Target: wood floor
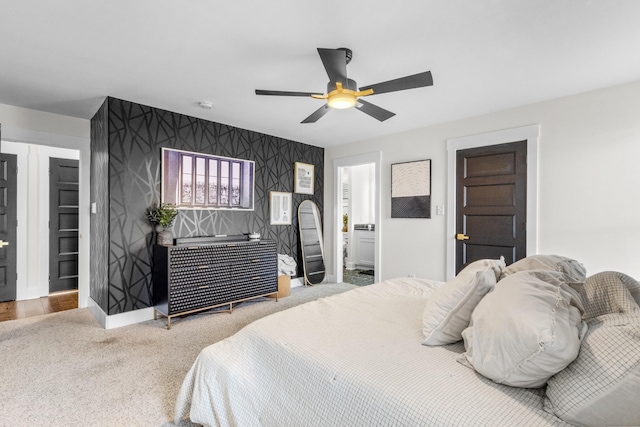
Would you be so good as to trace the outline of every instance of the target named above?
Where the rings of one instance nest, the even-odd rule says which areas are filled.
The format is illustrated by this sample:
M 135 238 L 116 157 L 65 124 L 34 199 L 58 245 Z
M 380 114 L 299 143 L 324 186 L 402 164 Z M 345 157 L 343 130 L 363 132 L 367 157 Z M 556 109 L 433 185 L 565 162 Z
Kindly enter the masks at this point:
M 53 294 L 49 296 L 36 299 L 28 300 L 4 302 L 0 302 L 0 321 L 20 319 L 35 316 L 63 311 L 73 309 L 78 307 L 78 292 L 71 292 L 67 293 Z

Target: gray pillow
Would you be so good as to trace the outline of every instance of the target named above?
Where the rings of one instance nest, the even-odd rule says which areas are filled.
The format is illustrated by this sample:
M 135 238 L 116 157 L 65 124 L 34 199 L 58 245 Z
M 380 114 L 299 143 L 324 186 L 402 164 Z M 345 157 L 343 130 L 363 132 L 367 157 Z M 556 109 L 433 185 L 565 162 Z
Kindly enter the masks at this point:
M 589 329 L 583 341 L 579 355 L 573 363 L 549 380 L 546 392 L 545 409 L 570 423 L 585 426 L 615 425 L 620 426 L 640 426 L 640 406 L 637 401 L 640 394 L 640 306 L 631 293 L 637 293 L 640 286 L 636 280 L 622 273 L 609 271 L 596 274 L 588 278 L 579 290 L 585 307 L 585 316 Z
M 521 271 L 538 270 L 555 271 L 564 273 L 567 277 L 567 281 L 572 282 L 584 282 L 586 278 L 586 269 L 583 264 L 573 259 L 557 255 L 531 255 L 520 260 L 506 267 L 502 272 L 500 279 L 501 280 L 511 274 Z
M 591 276 L 582 284 L 572 286 L 579 292 L 582 299 L 585 311 L 583 318 L 586 320 L 606 314 L 640 312 L 640 285 L 636 280 L 625 274 L 619 272 L 609 271 L 605 271 Z
M 569 423 L 581 426 L 640 426 L 640 403 L 638 399 L 640 395 L 640 313 L 630 314 L 606 314 L 587 320 L 588 332 L 583 340 L 579 356 L 566 368 L 548 380 L 544 409 Z

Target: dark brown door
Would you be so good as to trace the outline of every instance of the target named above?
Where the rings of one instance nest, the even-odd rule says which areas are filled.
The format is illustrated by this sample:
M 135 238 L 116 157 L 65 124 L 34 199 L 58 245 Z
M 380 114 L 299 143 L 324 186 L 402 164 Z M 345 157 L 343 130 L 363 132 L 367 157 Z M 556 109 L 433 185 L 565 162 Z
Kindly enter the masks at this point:
M 15 300 L 17 291 L 16 284 L 17 277 L 16 266 L 16 256 L 17 198 L 17 156 L 9 154 L 0 154 L 0 302 Z
M 50 256 L 49 267 L 50 275 L 49 292 L 78 289 L 78 219 L 79 175 L 78 160 L 50 158 L 50 234 L 49 238 Z
M 507 265 L 526 256 L 526 151 L 527 145 L 526 141 L 515 142 L 457 151 L 456 203 L 457 207 L 456 218 L 456 273 L 475 260 L 487 258 L 496 259 L 503 255 Z

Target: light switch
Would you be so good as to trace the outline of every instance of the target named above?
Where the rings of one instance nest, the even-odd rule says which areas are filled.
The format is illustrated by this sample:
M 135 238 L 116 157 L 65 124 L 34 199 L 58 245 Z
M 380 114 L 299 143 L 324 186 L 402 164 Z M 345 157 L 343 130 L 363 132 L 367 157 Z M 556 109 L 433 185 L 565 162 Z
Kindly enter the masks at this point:
M 444 206 L 442 205 L 437 205 L 436 208 L 436 215 L 444 215 Z

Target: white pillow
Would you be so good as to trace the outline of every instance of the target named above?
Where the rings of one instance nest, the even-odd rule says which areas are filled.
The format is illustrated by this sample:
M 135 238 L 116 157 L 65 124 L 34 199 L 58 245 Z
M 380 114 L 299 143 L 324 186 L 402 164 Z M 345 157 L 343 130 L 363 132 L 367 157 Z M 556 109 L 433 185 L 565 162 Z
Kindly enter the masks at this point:
M 429 297 L 423 313 L 423 333 L 425 337 L 421 344 L 428 345 L 440 345 L 453 343 L 462 340 L 462 332 L 469 324 L 472 312 L 482 297 L 494 287 L 499 276 L 505 266 L 504 257 L 499 260 L 478 260 L 468 265 L 455 277 L 440 287 Z
M 557 271 L 564 273 L 569 281 L 576 282 L 583 282 L 586 278 L 586 269 L 582 263 L 570 258 L 558 255 L 530 255 L 515 262 L 505 268 L 502 272 L 500 280 L 507 276 L 520 271 L 540 270 Z
M 512 386 L 533 388 L 543 386 L 551 376 L 563 369 L 577 357 L 581 340 L 586 330 L 586 324 L 581 320 L 582 310 L 579 294 L 565 283 L 565 274 L 558 272 L 533 270 L 515 273 L 499 281 L 493 292 L 485 296 L 473 312 L 470 326 L 462 333 L 466 350 L 462 357 L 461 363 L 467 362 L 479 373 L 496 382 Z

